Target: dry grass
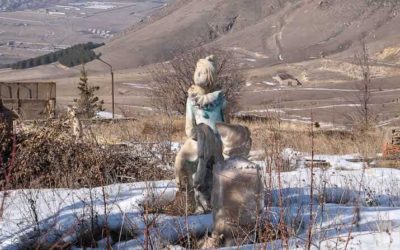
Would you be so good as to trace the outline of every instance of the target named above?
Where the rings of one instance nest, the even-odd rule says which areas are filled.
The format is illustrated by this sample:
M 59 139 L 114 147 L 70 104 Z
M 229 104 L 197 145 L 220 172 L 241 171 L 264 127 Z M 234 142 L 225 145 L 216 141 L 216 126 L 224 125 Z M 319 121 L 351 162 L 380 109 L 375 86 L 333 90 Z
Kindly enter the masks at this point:
M 92 126 L 92 130 L 96 140 L 100 143 L 119 143 L 128 141 L 133 142 L 157 142 L 163 140 L 169 140 L 181 142 L 185 140 L 184 130 L 185 122 L 182 117 L 168 117 L 163 115 L 147 116 L 137 116 L 135 120 L 130 120 L 106 123 L 103 123 Z
M 100 124 L 94 128 L 94 132 L 99 141 L 104 142 L 113 142 L 132 141 L 155 142 L 160 140 L 160 134 L 164 133 L 169 135 L 172 141 L 183 142 L 186 138 L 184 131 L 185 122 L 184 117 L 180 116 L 168 117 L 160 115 L 156 122 L 154 117 L 144 116 L 140 116 L 137 120 L 106 124 Z M 387 139 L 387 130 L 377 130 L 360 134 L 352 131 L 336 130 L 327 130 L 314 128 L 314 142 L 316 146 L 315 153 L 320 154 L 346 154 L 361 153 L 367 157 L 375 157 L 377 153 L 381 153 L 383 145 Z M 284 146 L 302 152 L 307 152 L 311 149 L 310 132 L 310 127 L 306 124 L 287 122 L 281 122 L 280 127 L 280 135 Z M 271 133 L 271 127 L 268 121 L 246 121 L 234 119 L 230 122 L 240 124 L 248 127 L 252 133 L 253 145 L 253 150 L 263 149 L 269 145 L 265 145 L 265 137 Z
M 381 159 L 377 161 L 375 165 L 376 167 L 385 168 L 389 168 L 400 169 L 400 160 L 398 159 L 394 160 L 386 159 Z
M 194 200 L 186 200 L 186 196 L 185 194 L 181 192 L 177 192 L 174 200 L 167 202 L 155 203 L 151 204 L 144 208 L 142 209 L 146 209 L 148 213 L 155 214 L 162 214 L 174 216 L 187 216 L 194 215 L 196 209 Z
M 360 134 L 352 131 L 334 130 L 326 130 L 314 128 L 314 132 L 315 154 L 350 154 L 359 153 L 366 157 L 375 157 L 377 153 L 381 153 L 385 140 L 385 131 L 381 131 L 377 130 Z M 310 132 L 310 126 L 305 124 L 282 122 L 280 125 L 280 130 L 279 134 L 284 147 L 291 148 L 297 151 L 304 152 L 309 152 L 311 147 Z M 265 136 L 271 133 L 270 126 L 267 121 L 265 122 L 257 121 L 253 122 L 236 120 L 232 122 L 237 122 L 248 127 L 252 133 L 253 143 L 253 149 L 263 149 L 269 145 L 265 145 Z

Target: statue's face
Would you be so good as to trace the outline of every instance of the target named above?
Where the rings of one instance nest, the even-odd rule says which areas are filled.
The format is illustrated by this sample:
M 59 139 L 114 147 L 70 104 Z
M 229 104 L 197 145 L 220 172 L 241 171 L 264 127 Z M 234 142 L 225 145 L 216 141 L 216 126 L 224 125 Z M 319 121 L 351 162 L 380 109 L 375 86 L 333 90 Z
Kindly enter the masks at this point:
M 194 76 L 194 81 L 195 85 L 199 86 L 204 88 L 207 87 L 207 86 L 209 82 L 209 74 L 208 70 L 204 67 L 197 67 Z

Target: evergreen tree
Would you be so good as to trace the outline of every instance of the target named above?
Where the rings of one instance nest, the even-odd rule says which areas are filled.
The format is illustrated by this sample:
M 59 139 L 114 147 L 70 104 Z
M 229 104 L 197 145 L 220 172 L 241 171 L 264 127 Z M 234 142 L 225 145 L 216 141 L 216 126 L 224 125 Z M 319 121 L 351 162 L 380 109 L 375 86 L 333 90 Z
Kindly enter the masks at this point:
M 78 44 L 71 47 L 54 52 L 49 53 L 38 57 L 32 58 L 14 63 L 8 66 L 14 69 L 22 69 L 34 67 L 41 65 L 46 65 L 58 61 L 65 66 L 72 67 L 80 64 L 89 62 L 97 58 L 96 53 L 92 50 L 105 44 L 97 44 L 90 42 L 86 44 Z
M 73 100 L 76 104 L 78 111 L 83 117 L 88 118 L 93 118 L 98 111 L 104 111 L 103 107 L 104 101 L 99 99 L 94 93 L 101 88 L 98 86 L 90 86 L 88 83 L 88 79 L 87 72 L 85 69 L 84 64 L 81 71 L 80 81 L 78 86 L 79 92 L 79 98 Z

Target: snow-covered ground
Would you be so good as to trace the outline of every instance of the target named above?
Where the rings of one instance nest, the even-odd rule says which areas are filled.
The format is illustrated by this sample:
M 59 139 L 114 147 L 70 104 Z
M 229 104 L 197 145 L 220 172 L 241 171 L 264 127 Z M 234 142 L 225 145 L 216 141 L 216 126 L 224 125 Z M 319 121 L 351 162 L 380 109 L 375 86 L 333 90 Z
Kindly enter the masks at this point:
M 199 235 L 212 229 L 212 218 L 210 214 L 189 216 L 188 218 L 155 214 L 145 215 L 142 204 L 164 203 L 173 200 L 176 192 L 176 184 L 172 181 L 160 181 L 156 182 L 119 184 L 98 188 L 66 189 L 16 190 L 8 192 L 5 199 L 3 216 L 0 220 L 0 249 L 21 249 L 21 243 L 27 242 L 38 232 L 45 236 L 45 240 L 51 242 L 58 241 L 71 242 L 75 240 L 83 222 L 90 222 L 90 218 L 95 218 L 99 224 L 107 224 L 111 231 L 130 230 L 134 232 L 135 238 L 117 243 L 113 242 L 113 249 L 142 249 L 145 241 L 146 221 L 154 219 L 154 223 L 149 227 L 149 234 L 157 250 L 167 246 L 169 242 L 174 242 L 189 230 Z M 345 249 L 347 244 L 347 249 L 400 249 L 400 171 L 395 169 L 375 168 L 366 168 L 366 163 L 357 161 L 357 155 L 316 155 L 317 160 L 329 162 L 331 166 L 327 169 L 315 168 L 314 175 L 313 211 L 315 215 L 313 226 L 313 249 Z M 273 197 L 267 202 L 264 213 L 265 218 L 277 224 L 281 208 L 284 213 L 285 223 L 295 230 L 296 235 L 289 239 L 290 249 L 302 249 L 306 242 L 309 222 L 311 173 L 309 168 L 304 167 L 305 160 L 311 158 L 306 154 L 285 150 L 283 156 L 298 167 L 295 171 L 281 173 L 281 189 L 279 189 L 278 173 L 273 173 L 272 179 L 268 174 L 264 175 L 267 185 L 272 182 L 272 193 L 266 192 L 266 197 Z M 263 246 L 268 249 L 280 249 L 282 242 L 278 240 Z M 240 249 L 254 249 L 254 245 L 247 245 Z M 282 207 L 279 206 L 279 196 L 282 195 Z M 0 202 L 4 196 L 3 191 L 0 195 Z M 263 166 L 264 162 L 257 162 Z M 104 239 L 99 245 L 104 244 Z

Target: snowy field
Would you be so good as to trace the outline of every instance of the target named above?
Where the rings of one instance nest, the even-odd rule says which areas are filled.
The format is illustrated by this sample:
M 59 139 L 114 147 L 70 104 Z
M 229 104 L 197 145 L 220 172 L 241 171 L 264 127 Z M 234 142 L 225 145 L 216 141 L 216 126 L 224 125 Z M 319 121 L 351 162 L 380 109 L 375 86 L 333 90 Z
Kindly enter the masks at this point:
M 5 197 L 3 217 L 0 221 L 0 249 L 22 249 L 39 233 L 44 236 L 42 240 L 50 245 L 56 242 L 75 242 L 83 226 L 94 221 L 100 225 L 108 225 L 109 230 L 114 232 L 131 231 L 135 237 L 117 242 L 109 241 L 114 249 L 143 249 L 146 241 L 151 243 L 154 249 L 179 249 L 180 246 L 171 246 L 189 231 L 199 236 L 212 229 L 212 214 L 183 217 L 158 214 L 145 214 L 143 204 L 163 203 L 173 200 L 177 189 L 174 181 L 159 181 L 157 182 L 120 184 L 92 189 L 88 188 L 75 190 L 63 189 L 21 190 L 9 191 Z M 313 223 L 313 249 L 400 249 L 400 171 L 395 169 L 375 168 L 367 168 L 365 163 L 357 161 L 357 155 L 317 155 L 315 159 L 329 161 L 330 168 L 316 168 L 314 172 L 313 209 L 315 216 Z M 278 173 L 273 173 L 272 177 L 265 175 L 265 182 L 273 184 L 272 192 L 266 192 L 266 197 L 273 197 L 265 202 L 270 205 L 264 208 L 264 218 L 277 225 L 280 211 L 284 212 L 285 224 L 295 229 L 295 235 L 289 239 L 289 249 L 303 249 L 306 243 L 308 226 L 310 222 L 310 169 L 303 166 L 309 156 L 287 150 L 283 154 L 299 167 L 295 171 L 281 173 L 281 189 L 279 189 Z M 282 242 L 278 240 L 264 245 L 257 245 L 263 249 L 282 249 Z M 107 239 L 98 239 L 98 249 L 104 249 Z M 254 249 L 254 245 L 245 245 L 240 249 Z M 279 206 L 279 196 L 282 195 L 282 207 Z M 0 196 L 0 201 L 4 199 L 4 191 Z M 77 246 L 71 249 L 81 249 Z

